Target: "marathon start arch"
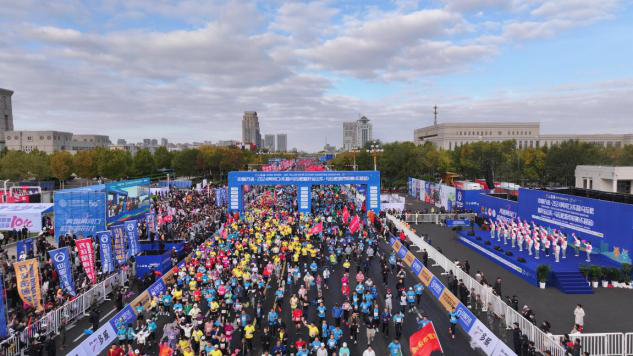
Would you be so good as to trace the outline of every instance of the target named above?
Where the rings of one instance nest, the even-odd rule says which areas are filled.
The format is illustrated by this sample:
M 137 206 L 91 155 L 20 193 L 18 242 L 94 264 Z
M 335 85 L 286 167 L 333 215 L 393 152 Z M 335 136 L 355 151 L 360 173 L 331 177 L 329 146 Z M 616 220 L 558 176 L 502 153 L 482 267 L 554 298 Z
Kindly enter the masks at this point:
M 234 171 L 228 173 L 229 199 L 229 210 L 234 211 L 243 211 L 243 185 L 297 185 L 298 207 L 299 212 L 311 212 L 311 194 L 313 185 L 345 185 L 349 184 L 366 186 L 365 195 L 366 207 L 377 213 L 380 211 L 380 171 L 288 171 L 274 172 L 252 171 Z

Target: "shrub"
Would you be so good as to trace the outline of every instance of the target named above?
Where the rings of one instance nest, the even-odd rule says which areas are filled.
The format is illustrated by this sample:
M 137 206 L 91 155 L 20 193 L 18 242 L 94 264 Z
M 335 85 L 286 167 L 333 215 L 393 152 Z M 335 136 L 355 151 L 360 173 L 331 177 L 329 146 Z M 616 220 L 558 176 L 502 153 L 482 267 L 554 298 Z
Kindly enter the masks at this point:
M 494 248 L 496 251 L 503 252 L 503 249 L 499 246 L 495 246 Z
M 468 234 L 470 236 L 474 236 L 475 235 L 474 231 L 469 231 Z
M 518 260 L 518 262 L 523 263 L 527 262 L 526 261 L 523 257 L 519 257 Z
M 586 264 L 583 264 L 579 266 L 579 270 L 582 275 L 585 276 L 585 278 L 589 280 L 590 278 L 590 266 Z
M 477 235 L 476 240 L 480 241 L 481 239 L 482 238 L 478 236 Z
M 536 272 L 538 281 L 541 282 L 545 282 L 547 281 L 550 270 L 549 266 L 544 264 L 540 264 L 537 268 Z
M 621 281 L 626 283 L 630 283 L 631 281 L 631 275 L 633 271 L 633 267 L 631 264 L 625 263 L 621 265 Z
M 491 242 L 489 241 L 485 241 L 484 244 L 487 245 L 491 245 Z
M 511 251 L 506 251 L 506 253 L 505 254 L 510 257 L 514 255 L 513 254 Z
M 594 265 L 590 267 L 590 273 L 592 281 L 599 281 L 603 275 L 603 269 L 599 266 Z

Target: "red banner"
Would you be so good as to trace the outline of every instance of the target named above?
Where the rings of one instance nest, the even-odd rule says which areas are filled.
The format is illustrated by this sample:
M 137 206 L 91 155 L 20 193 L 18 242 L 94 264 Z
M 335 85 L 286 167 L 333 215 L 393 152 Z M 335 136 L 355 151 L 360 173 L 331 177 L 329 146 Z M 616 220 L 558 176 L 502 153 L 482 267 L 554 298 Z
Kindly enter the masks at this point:
M 349 212 L 347 208 L 347 206 L 345 206 L 343 210 L 343 222 L 346 224 L 348 221 L 350 216 Z
M 353 219 L 351 221 L 349 225 L 349 229 L 352 234 L 356 232 L 359 229 L 360 225 L 360 217 L 357 215 L 355 215 Z
M 95 268 L 95 259 L 92 242 L 92 239 L 88 238 L 83 239 L 79 239 L 75 241 L 78 251 L 81 262 L 84 269 L 88 277 L 93 284 L 97 283 L 96 279 Z
M 442 348 L 436 333 L 432 322 L 430 322 L 421 329 L 412 335 L 410 336 L 410 340 L 409 342 L 411 354 L 413 356 L 429 356 L 434 351 L 438 351 L 443 352 Z
M 321 221 L 319 224 L 315 225 L 310 229 L 309 233 L 312 235 L 318 234 L 319 233 L 323 231 L 323 224 Z

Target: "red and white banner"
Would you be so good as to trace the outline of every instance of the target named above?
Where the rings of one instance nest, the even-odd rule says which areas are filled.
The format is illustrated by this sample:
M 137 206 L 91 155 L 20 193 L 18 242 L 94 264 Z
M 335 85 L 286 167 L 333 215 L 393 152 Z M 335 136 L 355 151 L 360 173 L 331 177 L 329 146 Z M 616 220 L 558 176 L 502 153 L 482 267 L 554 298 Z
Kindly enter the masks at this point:
M 349 229 L 352 234 L 356 232 L 359 229 L 360 225 L 360 217 L 357 215 L 355 215 L 352 219 L 349 225 Z
M 75 241 L 78 251 L 81 263 L 88 277 L 93 284 L 96 284 L 95 263 L 95 259 L 92 242 L 92 239 L 88 238 L 83 239 L 79 239 Z
M 343 210 L 343 222 L 346 223 L 348 222 L 350 216 L 349 212 L 347 208 L 347 206 L 345 206 Z
M 323 230 L 323 224 L 321 221 L 319 224 L 315 225 L 310 229 L 309 233 L 312 235 L 314 235 L 322 232 Z

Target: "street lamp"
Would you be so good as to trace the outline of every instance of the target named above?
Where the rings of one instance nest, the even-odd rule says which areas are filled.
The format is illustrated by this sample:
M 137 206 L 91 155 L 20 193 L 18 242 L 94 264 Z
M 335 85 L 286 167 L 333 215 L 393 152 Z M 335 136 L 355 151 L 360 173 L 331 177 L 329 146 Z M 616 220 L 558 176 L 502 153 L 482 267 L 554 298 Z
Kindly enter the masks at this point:
M 379 153 L 384 151 L 378 143 L 375 143 L 370 146 L 370 151 L 373 155 L 374 163 L 374 171 L 378 170 L 377 169 L 377 161 L 376 161 L 378 152 Z
M 360 151 L 356 148 L 354 148 L 351 150 L 353 154 L 353 170 L 355 171 L 357 170 L 356 161 L 356 153 Z

